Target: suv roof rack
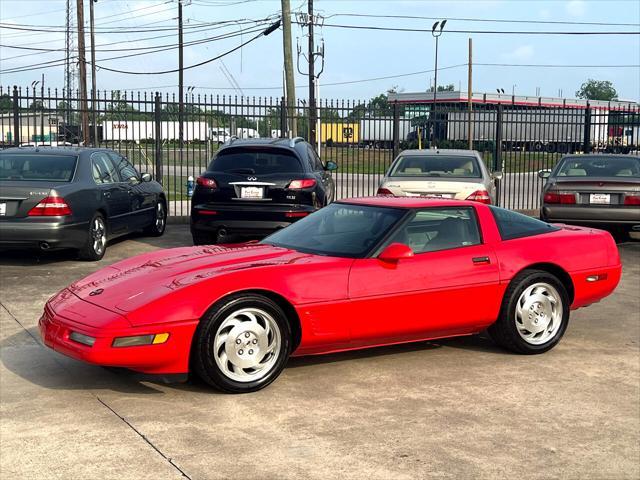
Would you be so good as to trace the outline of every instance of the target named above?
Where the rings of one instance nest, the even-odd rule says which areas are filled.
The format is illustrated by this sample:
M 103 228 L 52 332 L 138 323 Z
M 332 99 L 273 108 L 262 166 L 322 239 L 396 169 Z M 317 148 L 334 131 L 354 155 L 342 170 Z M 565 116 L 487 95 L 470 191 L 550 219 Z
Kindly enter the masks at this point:
M 289 146 L 292 148 L 294 148 L 296 143 L 299 141 L 304 141 L 304 138 L 297 136 L 299 137 L 295 137 L 291 139 L 290 138 Z

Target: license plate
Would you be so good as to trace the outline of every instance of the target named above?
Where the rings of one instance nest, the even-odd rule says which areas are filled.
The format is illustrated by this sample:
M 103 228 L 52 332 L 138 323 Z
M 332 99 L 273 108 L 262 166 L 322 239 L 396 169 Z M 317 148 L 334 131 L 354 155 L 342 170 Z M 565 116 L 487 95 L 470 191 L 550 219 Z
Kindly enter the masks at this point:
M 5 216 L 6 214 L 6 210 L 7 204 L 5 203 L 0 203 L 0 216 Z
M 263 198 L 263 194 L 264 190 L 262 187 L 241 187 L 241 198 L 258 199 L 259 199 Z
M 590 203 L 593 204 L 610 204 L 610 194 L 605 194 L 593 193 L 591 194 L 590 195 Z

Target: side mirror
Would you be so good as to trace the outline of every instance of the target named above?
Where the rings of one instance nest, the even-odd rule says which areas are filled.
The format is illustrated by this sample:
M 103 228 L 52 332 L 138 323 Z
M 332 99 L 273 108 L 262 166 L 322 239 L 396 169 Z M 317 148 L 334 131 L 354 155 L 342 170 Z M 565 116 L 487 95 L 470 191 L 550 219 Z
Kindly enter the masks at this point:
M 550 177 L 551 173 L 551 170 L 547 169 L 542 170 L 538 171 L 538 177 L 542 179 L 546 179 Z
M 334 162 L 332 161 L 328 161 L 324 170 L 333 171 L 338 169 L 338 165 Z
M 142 181 L 144 182 L 148 182 L 152 181 L 152 175 L 149 173 L 142 173 L 141 178 Z
M 502 180 L 503 178 L 503 172 L 501 171 L 496 171 L 491 174 L 493 175 L 491 175 L 494 180 Z
M 392 243 L 385 248 L 380 254 L 377 259 L 387 262 L 396 262 L 402 259 L 410 258 L 414 256 L 414 252 L 408 245 L 400 243 Z

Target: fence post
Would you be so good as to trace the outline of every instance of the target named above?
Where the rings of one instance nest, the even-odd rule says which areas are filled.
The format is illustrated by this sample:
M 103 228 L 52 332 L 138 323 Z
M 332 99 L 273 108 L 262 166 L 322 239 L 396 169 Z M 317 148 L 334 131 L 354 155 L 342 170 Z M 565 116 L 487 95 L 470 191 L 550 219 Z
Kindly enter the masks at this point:
M 591 109 L 590 104 L 591 103 L 587 102 L 585 113 L 584 131 L 583 140 L 583 153 L 591 153 Z
M 493 171 L 500 171 L 502 163 L 501 161 L 502 147 L 502 141 L 503 137 L 502 133 L 503 119 L 503 107 L 502 103 L 497 105 L 496 118 L 495 145 L 495 151 L 493 161 Z
M 15 146 L 19 146 L 21 141 L 20 132 L 19 104 L 18 91 L 17 85 L 13 87 L 13 103 L 12 107 L 13 111 L 13 117 L 14 129 L 13 127 L 14 138 L 12 139 Z
M 285 138 L 288 136 L 287 127 L 287 106 L 285 100 L 285 96 L 281 97 L 280 120 L 280 138 Z
M 161 184 L 163 180 L 162 144 L 161 119 L 161 96 L 159 92 L 156 92 L 154 103 L 154 107 L 155 149 L 155 172 L 156 180 Z
M 398 156 L 399 152 L 399 106 L 397 102 L 394 102 L 393 105 L 393 160 Z

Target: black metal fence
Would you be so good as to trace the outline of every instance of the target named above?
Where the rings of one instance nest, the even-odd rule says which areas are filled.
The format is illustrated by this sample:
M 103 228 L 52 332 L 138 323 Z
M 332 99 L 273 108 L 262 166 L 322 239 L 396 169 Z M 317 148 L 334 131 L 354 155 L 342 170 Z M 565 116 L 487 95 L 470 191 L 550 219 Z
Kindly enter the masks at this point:
M 638 153 L 640 138 L 640 110 L 636 104 L 603 106 L 559 106 L 475 103 L 471 112 L 464 103 L 446 103 L 433 105 L 389 103 L 383 97 L 369 101 L 321 100 L 318 106 L 317 147 L 323 160 L 334 160 L 340 168 L 334 173 L 338 198 L 375 194 L 380 180 L 399 151 L 409 148 L 473 148 L 481 153 L 490 171 L 503 171 L 503 177 L 498 186 L 498 203 L 508 208 L 531 211 L 538 208 L 542 182 L 537 176 L 537 170 L 553 167 L 563 154 L 597 152 Z M 286 108 L 282 98 L 208 95 L 187 95 L 184 100 L 182 123 L 176 95 L 145 92 L 110 91 L 98 93 L 88 101 L 89 144 L 112 148 L 126 155 L 139 170 L 151 173 L 163 184 L 169 197 L 171 215 L 186 216 L 189 212 L 189 180 L 203 172 L 220 145 L 232 137 L 308 137 L 309 110 L 305 100 L 299 100 L 295 108 Z M 83 137 L 79 96 L 74 92 L 0 87 L 0 126 L 3 146 L 80 144 Z

